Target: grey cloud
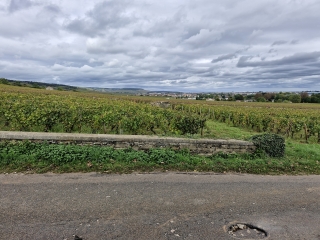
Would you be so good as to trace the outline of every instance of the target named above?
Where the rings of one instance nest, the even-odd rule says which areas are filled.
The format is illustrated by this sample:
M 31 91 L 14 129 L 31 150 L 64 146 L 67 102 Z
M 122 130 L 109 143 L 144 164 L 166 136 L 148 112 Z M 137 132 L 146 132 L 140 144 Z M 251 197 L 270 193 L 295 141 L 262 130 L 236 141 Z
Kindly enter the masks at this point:
M 317 86 L 320 87 L 318 79 L 320 78 L 320 71 L 316 63 L 313 65 L 307 64 L 303 65 L 298 68 L 294 65 L 282 65 L 276 66 L 272 68 L 255 68 L 247 70 L 245 73 L 246 74 L 236 75 L 231 78 L 247 82 L 245 84 L 250 84 L 254 89 L 255 85 L 261 88 L 274 89 L 274 90 L 281 89 L 283 85 L 287 85 L 288 88 L 305 89 L 311 88 L 311 86 L 314 90 Z
M 234 53 L 240 53 L 248 51 L 251 47 L 249 46 L 245 47 L 244 48 L 237 51 Z
M 247 61 L 252 57 L 242 56 L 239 60 L 237 66 L 238 67 L 252 67 L 267 66 L 272 67 L 270 66 L 287 65 L 294 64 L 298 64 L 317 61 L 320 56 L 320 52 L 312 52 L 310 53 L 298 53 L 288 57 L 284 57 L 278 60 L 264 61 L 258 61 L 260 62 L 254 61 Z
M 71 31 L 73 32 L 80 33 L 84 35 L 90 36 L 94 36 L 98 35 L 99 30 L 94 25 L 90 20 L 82 19 L 75 19 L 66 24 L 66 28 Z
M 53 13 L 60 13 L 61 11 L 60 7 L 56 5 L 52 4 L 51 4 L 49 5 L 48 5 L 44 7 L 45 9 L 46 10 Z
M 149 54 L 148 49 L 143 49 L 142 46 L 138 46 L 134 48 L 130 48 L 130 46 L 127 46 L 123 43 L 119 41 L 119 42 L 112 40 L 108 39 L 110 40 L 97 39 L 97 40 L 88 41 L 86 45 L 88 53 L 93 54 L 99 55 L 110 54 L 114 55 L 119 54 L 129 56 L 133 58 L 138 58 L 142 59 L 146 57 Z
M 118 87 L 132 86 L 149 89 L 224 91 L 275 89 L 282 90 L 296 88 L 320 88 L 319 73 L 319 55 L 318 43 L 320 39 L 317 23 L 320 19 L 317 9 L 320 4 L 317 0 L 283 2 L 274 0 L 264 0 L 256 1 L 218 0 L 214 1 L 204 0 L 193 1 L 189 0 L 164 1 L 140 0 L 123 1 L 111 0 L 71 0 L 67 1 L 55 0 L 6 0 L 5 4 L 0 1 L 0 14 L 0 59 L 1 77 L 24 80 L 56 82 L 81 86 Z
M 271 44 L 271 47 L 277 45 L 282 45 L 287 43 L 287 41 L 281 40 L 277 41 L 276 41 Z
M 201 77 L 208 78 L 213 78 L 214 77 L 215 78 L 219 76 L 219 74 L 211 70 L 208 71 L 202 74 L 200 74 Z
M 131 14 L 125 12 L 130 6 L 129 1 L 125 0 L 120 2 L 118 1 L 104 1 L 96 5 L 93 10 L 91 10 L 88 14 L 88 16 L 95 20 L 99 25 L 100 26 L 121 27 L 126 25 L 132 21 L 133 20 Z
M 28 0 L 11 0 L 9 5 L 8 10 L 11 12 L 13 12 L 27 8 L 33 5 L 34 3 L 32 1 Z
M 190 38 L 195 35 L 199 34 L 202 28 L 203 28 L 202 24 L 195 22 L 189 22 L 188 16 L 185 8 L 180 8 L 177 12 L 171 15 L 164 17 L 160 15 L 159 16 L 155 15 L 145 16 L 138 21 L 138 23 L 133 30 L 133 36 L 138 36 L 160 38 L 164 38 L 168 36 L 172 37 L 171 42 L 175 43 L 177 42 L 181 42 Z
M 232 59 L 236 57 L 237 55 L 233 53 L 229 54 L 228 54 L 220 56 L 217 58 L 212 60 L 211 63 L 215 63 L 226 60 Z
M 135 19 L 131 15 L 126 13 L 128 6 L 128 1 L 104 1 L 99 3 L 91 10 L 87 12 L 86 17 L 82 18 L 78 18 L 71 20 L 65 22 L 65 28 L 73 32 L 93 37 L 94 36 L 104 35 L 104 32 L 111 28 L 115 29 L 120 28 L 132 23 Z
M 201 29 L 200 32 L 192 36 L 184 41 L 184 43 L 193 47 L 194 48 L 199 48 L 206 47 L 211 45 L 217 40 L 221 37 L 221 33 L 218 31 L 216 31 L 208 29 Z

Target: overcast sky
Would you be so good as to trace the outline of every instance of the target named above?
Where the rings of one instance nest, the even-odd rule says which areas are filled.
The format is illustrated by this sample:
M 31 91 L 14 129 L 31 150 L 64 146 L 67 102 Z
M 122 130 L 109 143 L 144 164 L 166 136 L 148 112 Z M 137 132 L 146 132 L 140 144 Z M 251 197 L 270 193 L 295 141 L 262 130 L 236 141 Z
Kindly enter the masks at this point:
M 0 0 L 0 77 L 19 80 L 55 83 L 86 87 L 138 87 L 150 90 L 178 90 L 187 92 L 222 91 L 260 91 L 320 90 L 320 0 L 314 0 L 164 0 L 158 1 L 148 0 Z

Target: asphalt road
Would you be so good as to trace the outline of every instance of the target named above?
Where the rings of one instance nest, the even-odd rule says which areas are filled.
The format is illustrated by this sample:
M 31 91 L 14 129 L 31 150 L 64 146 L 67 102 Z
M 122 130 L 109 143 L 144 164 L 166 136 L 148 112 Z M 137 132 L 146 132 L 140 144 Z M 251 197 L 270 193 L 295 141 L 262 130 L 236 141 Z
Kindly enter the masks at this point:
M 28 239 L 32 240 L 43 239 L 64 239 L 73 240 L 75 234 L 84 240 L 107 239 L 238 239 L 261 239 L 285 239 L 296 240 L 301 239 L 314 240 L 320 240 L 320 176 L 268 176 L 224 174 L 220 175 L 208 174 L 192 174 L 170 173 L 118 175 L 106 175 L 93 173 L 85 174 L 50 174 L 36 175 L 8 174 L 0 175 L 0 239 Z M 262 228 L 258 231 L 249 228 L 235 232 L 233 236 L 228 232 L 229 227 L 237 223 L 247 223 Z M 269 236 L 259 235 L 261 229 L 265 230 Z

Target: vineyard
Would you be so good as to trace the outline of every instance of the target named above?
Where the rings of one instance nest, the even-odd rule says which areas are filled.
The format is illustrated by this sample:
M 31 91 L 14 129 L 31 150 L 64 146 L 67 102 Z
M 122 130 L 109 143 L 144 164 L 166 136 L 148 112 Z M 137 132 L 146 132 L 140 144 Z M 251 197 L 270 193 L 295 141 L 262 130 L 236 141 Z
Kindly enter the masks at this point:
M 283 135 L 287 137 L 301 139 L 306 142 L 311 141 L 320 143 L 320 107 L 316 104 L 299 104 L 295 105 L 272 103 L 253 103 L 205 102 L 182 100 L 170 100 L 168 106 L 164 107 L 154 106 L 155 99 L 139 97 L 126 97 L 114 95 L 49 91 L 34 89 L 28 89 L 0 86 L 0 130 L 60 132 L 114 133 L 121 134 L 155 134 L 159 135 L 176 134 L 202 134 L 206 126 L 206 121 L 219 121 L 234 126 L 249 129 L 260 132 L 271 132 Z
M 259 132 L 271 132 L 293 138 L 297 138 L 304 139 L 307 143 L 311 137 L 315 138 L 318 143 L 320 143 L 320 108 L 312 109 L 314 108 L 295 108 L 273 107 L 267 106 L 263 107 L 250 103 L 252 106 L 236 105 L 232 106 L 224 105 L 215 105 L 189 106 L 179 105 L 175 106 L 175 109 L 183 112 L 189 112 L 196 113 L 207 119 L 218 121 L 234 126 L 253 130 Z
M 161 135 L 169 133 L 184 134 L 193 134 L 197 133 L 203 129 L 206 121 L 204 117 L 195 113 L 182 113 L 173 109 L 168 109 L 155 107 L 149 103 L 145 103 L 140 101 L 133 101 L 116 98 L 107 98 L 99 96 L 87 96 L 63 94 L 45 94 L 41 91 L 23 92 L 1 91 L 0 114 L 1 130 L 26 131 L 41 131 L 50 132 L 54 131 L 73 132 L 108 133 L 129 134 L 157 134 Z

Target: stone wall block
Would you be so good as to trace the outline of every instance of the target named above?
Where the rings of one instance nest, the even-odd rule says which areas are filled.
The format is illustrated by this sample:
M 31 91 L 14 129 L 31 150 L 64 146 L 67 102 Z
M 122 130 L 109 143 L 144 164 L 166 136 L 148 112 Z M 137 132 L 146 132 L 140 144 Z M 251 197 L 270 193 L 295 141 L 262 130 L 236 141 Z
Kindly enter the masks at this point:
M 20 132 L 0 131 L 0 141 L 22 141 L 26 140 L 34 142 L 47 142 L 51 144 L 69 144 L 86 145 L 110 147 L 117 149 L 123 149 L 132 148 L 136 150 L 142 150 L 146 151 L 152 148 L 170 148 L 175 150 L 188 149 L 190 153 L 204 155 L 211 155 L 219 152 L 232 153 L 251 153 L 255 151 L 255 146 L 250 142 L 235 140 L 225 140 L 203 139 L 189 139 L 181 138 L 163 137 L 139 135 L 131 135 L 85 134 L 59 133 Z

